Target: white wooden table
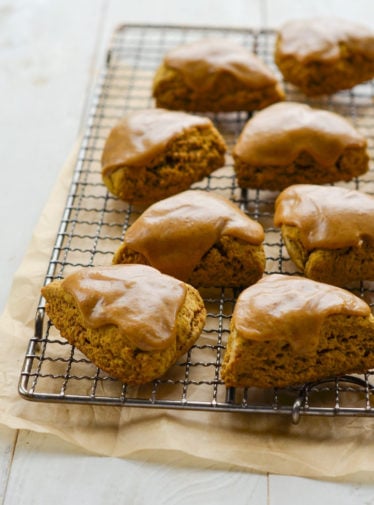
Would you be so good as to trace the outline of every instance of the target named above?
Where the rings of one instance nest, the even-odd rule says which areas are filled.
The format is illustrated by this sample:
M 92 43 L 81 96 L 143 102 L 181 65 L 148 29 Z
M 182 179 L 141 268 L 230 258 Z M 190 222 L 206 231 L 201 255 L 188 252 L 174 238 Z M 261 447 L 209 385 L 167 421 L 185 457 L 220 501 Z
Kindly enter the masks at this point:
M 36 223 L 59 171 L 71 149 L 84 121 L 91 90 L 103 61 L 103 55 L 113 29 L 120 23 L 137 22 L 264 27 L 276 27 L 286 19 L 321 14 L 339 15 L 374 25 L 374 4 L 372 0 L 356 0 L 349 3 L 341 0 L 189 0 L 185 2 L 169 0 L 0 0 L 0 131 L 1 135 L 0 236 L 0 310 L 4 307 L 11 284 L 12 277 L 24 254 Z M 203 465 L 197 468 L 184 468 L 178 457 L 163 465 L 142 461 L 95 457 L 52 436 L 0 427 L 0 498 L 5 505 L 84 504 L 92 505 L 105 504 L 221 504 L 230 502 L 235 504 L 278 505 L 297 503 L 302 500 L 303 504 L 358 505 L 374 503 L 374 483 L 335 483 L 278 475 L 260 475 L 235 471 L 226 471 Z

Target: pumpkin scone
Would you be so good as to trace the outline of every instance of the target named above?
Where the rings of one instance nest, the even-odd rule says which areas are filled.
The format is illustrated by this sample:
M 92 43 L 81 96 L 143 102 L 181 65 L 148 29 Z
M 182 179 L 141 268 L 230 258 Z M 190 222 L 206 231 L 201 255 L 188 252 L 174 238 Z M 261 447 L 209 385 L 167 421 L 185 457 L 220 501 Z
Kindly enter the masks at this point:
M 362 192 L 336 186 L 332 187 L 313 185 L 293 185 L 281 192 L 276 201 L 275 205 L 274 224 L 281 228 L 282 237 L 291 258 L 300 271 L 309 278 L 319 281 L 341 286 L 357 281 L 374 280 L 374 198 Z
M 374 319 L 369 306 L 364 300 L 341 288 L 300 277 L 276 274 L 266 276 L 240 294 L 234 309 L 228 341 L 221 372 L 221 376 L 228 387 L 256 387 L 263 388 L 292 386 L 351 373 L 363 373 L 374 367 Z
M 332 17 L 317 17 L 310 19 L 291 20 L 285 23 L 279 30 L 276 43 L 275 54 L 275 61 L 285 79 L 299 88 L 308 96 L 315 96 L 334 93 L 340 90 L 349 89 L 358 84 L 374 78 L 374 30 L 367 26 L 348 20 Z
M 228 199 L 218 194 L 197 190 L 189 190 L 155 203 L 146 209 L 143 213 L 126 231 L 123 243 L 115 253 L 112 263 L 133 263 L 148 264 L 167 274 L 171 275 L 196 287 L 201 286 L 207 287 L 218 286 L 232 287 L 247 286 L 255 282 L 262 277 L 265 266 L 265 255 L 263 245 L 264 231 L 261 225 L 249 217 Z
M 366 172 L 369 167 L 369 156 L 367 150 L 367 139 L 347 120 L 338 114 L 325 110 L 315 109 L 307 105 L 293 102 L 284 102 L 272 105 L 257 113 L 246 123 L 233 150 L 234 168 L 239 186 L 246 188 L 281 190 L 292 184 L 306 183 L 315 184 L 322 184 L 340 181 L 348 181 Z
M 160 377 L 194 344 L 203 329 L 206 313 L 203 301 L 198 291 L 191 286 L 164 274 L 149 266 L 139 265 L 113 265 L 104 267 L 83 268 L 71 274 L 63 280 L 55 280 L 41 289 L 46 301 L 46 312 L 63 337 L 83 353 L 97 366 L 113 377 L 130 384 L 143 384 Z
M 153 83 L 153 94 L 157 106 L 175 110 L 182 110 L 200 112 L 208 112 L 249 111 L 261 109 L 273 103 L 284 100 L 285 94 L 274 72 L 256 55 L 248 49 L 232 40 L 231 39 L 203 39 L 179 46 L 169 51 L 165 56 L 155 75 Z
M 102 175 L 103 181 L 111 193 L 128 202 L 145 205 L 185 190 L 225 164 L 226 146 L 224 140 L 210 119 L 182 112 L 159 109 L 148 109 L 130 112 L 112 128 L 105 144 L 102 155 Z

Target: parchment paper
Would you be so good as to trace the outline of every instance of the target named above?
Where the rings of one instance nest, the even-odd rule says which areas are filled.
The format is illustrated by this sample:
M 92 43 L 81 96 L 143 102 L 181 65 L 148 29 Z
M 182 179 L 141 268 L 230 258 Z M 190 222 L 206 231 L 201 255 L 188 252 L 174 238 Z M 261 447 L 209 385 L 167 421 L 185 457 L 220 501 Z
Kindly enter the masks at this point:
M 0 358 L 0 422 L 12 428 L 33 430 L 53 434 L 87 450 L 102 455 L 139 458 L 165 462 L 177 452 L 187 464 L 199 465 L 199 461 L 228 469 L 239 468 L 251 471 L 275 473 L 336 480 L 374 481 L 374 420 L 369 418 L 335 417 L 331 418 L 303 417 L 299 425 L 292 425 L 289 417 L 214 412 L 166 411 L 131 408 L 51 404 L 29 402 L 18 396 L 17 385 L 28 341 L 33 334 L 34 317 L 40 290 L 48 264 L 51 250 L 64 206 L 75 157 L 75 149 L 61 172 L 56 185 L 34 231 L 32 240 L 26 255 L 15 277 L 8 303 L 0 319 L 2 350 Z

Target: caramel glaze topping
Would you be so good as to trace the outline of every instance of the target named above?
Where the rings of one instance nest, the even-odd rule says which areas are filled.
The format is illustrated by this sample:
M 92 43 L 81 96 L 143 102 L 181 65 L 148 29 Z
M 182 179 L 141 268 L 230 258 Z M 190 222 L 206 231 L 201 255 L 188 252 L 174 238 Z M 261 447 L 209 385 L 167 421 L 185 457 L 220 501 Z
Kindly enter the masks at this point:
M 214 88 L 218 80 L 226 74 L 232 75 L 248 87 L 258 89 L 276 84 L 277 80 L 275 76 L 260 58 L 244 47 L 232 41 L 224 39 L 202 39 L 173 49 L 165 56 L 164 61 L 165 66 L 178 70 L 182 75 L 187 85 L 194 90 L 201 92 L 206 92 Z
M 364 239 L 374 244 L 374 198 L 364 193 L 337 186 L 333 187 L 313 185 L 292 185 L 279 194 L 275 204 L 274 224 L 279 227 L 283 224 L 299 227 L 302 244 L 308 250 L 319 248 L 334 249 L 360 245 Z
M 278 53 L 279 57 L 284 57 L 291 56 L 295 57 L 301 62 L 305 63 L 313 61 L 318 61 L 333 62 L 341 58 L 341 45 L 344 44 L 349 51 L 360 53 L 366 55 L 368 59 L 374 59 L 374 31 L 366 26 L 346 20 L 337 18 L 315 18 L 306 20 L 293 20 L 286 23 L 282 26 L 279 32 L 279 38 Z
M 127 231 L 125 237 L 125 243 L 132 249 L 144 255 L 151 265 L 163 272 L 186 281 L 203 256 L 213 244 L 217 242 L 220 236 L 225 235 L 239 238 L 251 244 L 258 245 L 264 240 L 264 232 L 261 225 L 247 216 L 234 204 L 224 197 L 220 195 L 197 190 L 189 190 L 155 203 L 142 214 Z
M 371 312 L 368 304 L 348 291 L 339 288 L 300 277 L 277 274 L 273 274 L 262 278 L 258 283 L 251 286 L 241 293 L 237 301 L 233 314 L 232 325 L 237 329 L 238 335 L 246 339 L 258 341 L 277 340 L 284 340 L 290 344 L 295 351 L 306 354 L 314 351 L 318 347 L 319 334 L 322 324 L 327 317 L 334 314 L 340 314 L 356 316 L 369 316 Z
M 321 166 L 332 166 L 347 147 L 366 148 L 367 140 L 344 118 L 332 112 L 312 108 L 307 105 L 293 102 L 285 102 L 272 105 L 261 111 L 248 121 L 239 137 L 233 151 L 234 156 L 249 164 L 261 166 L 274 165 L 288 165 L 294 161 L 301 152 L 308 152 Z
M 195 127 L 200 128 L 209 128 L 213 126 L 209 118 L 201 117 L 177 111 L 169 111 L 162 109 L 138 110 L 128 114 L 112 129 L 106 141 L 103 152 L 102 159 L 103 175 L 111 172 L 117 168 L 123 166 L 143 167 L 157 156 L 163 153 L 168 143 L 188 129 Z
M 159 351 L 165 349 L 175 341 L 176 333 L 176 317 L 184 301 L 186 294 L 185 284 L 167 275 L 162 274 L 152 267 L 139 265 L 115 265 L 110 266 L 82 269 L 70 275 L 63 280 L 62 288 L 75 298 L 86 325 L 90 328 L 97 328 L 107 325 L 116 325 L 135 348 L 145 351 Z

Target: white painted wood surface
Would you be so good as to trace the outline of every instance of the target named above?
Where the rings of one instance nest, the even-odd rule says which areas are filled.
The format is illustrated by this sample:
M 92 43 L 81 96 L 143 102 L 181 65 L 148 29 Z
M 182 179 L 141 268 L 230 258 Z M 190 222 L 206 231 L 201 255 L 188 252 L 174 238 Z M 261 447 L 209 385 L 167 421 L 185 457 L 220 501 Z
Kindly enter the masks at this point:
M 168 0 L 0 0 L 0 97 L 1 103 L 0 126 L 1 135 L 0 240 L 0 311 L 6 301 L 12 277 L 26 250 L 31 234 L 57 175 L 77 136 L 84 119 L 91 89 L 103 60 L 105 48 L 113 29 L 122 22 L 147 22 L 263 27 L 276 27 L 286 19 L 321 14 L 337 14 L 374 25 L 374 3 L 370 0 L 347 2 L 339 0 L 191 0 L 187 2 Z M 147 462 L 95 457 L 52 436 L 0 427 L 0 501 L 6 505 L 83 504 L 89 505 L 134 504 L 228 504 L 282 505 L 295 503 L 329 505 L 361 505 L 374 503 L 374 483 L 333 483 L 284 476 L 260 475 L 234 471 L 224 471 L 210 467 L 184 468 L 177 456 L 164 465 Z

